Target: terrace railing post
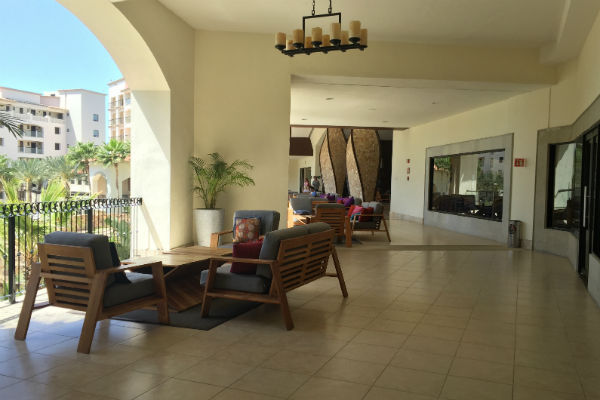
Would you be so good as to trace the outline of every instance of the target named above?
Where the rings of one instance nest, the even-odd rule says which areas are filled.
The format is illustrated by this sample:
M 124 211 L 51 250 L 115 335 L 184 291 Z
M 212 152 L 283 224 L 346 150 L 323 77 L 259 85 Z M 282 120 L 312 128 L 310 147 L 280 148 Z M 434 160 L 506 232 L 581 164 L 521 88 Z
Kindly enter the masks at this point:
M 94 229 L 93 222 L 93 208 L 88 208 L 90 209 L 86 210 L 87 218 L 87 232 L 89 233 L 93 233 Z
M 8 281 L 9 288 L 8 289 L 9 300 L 11 304 L 15 304 L 15 284 L 16 262 L 15 245 L 16 247 L 16 239 L 15 235 L 16 227 L 15 221 L 16 217 L 14 215 L 8 217 Z

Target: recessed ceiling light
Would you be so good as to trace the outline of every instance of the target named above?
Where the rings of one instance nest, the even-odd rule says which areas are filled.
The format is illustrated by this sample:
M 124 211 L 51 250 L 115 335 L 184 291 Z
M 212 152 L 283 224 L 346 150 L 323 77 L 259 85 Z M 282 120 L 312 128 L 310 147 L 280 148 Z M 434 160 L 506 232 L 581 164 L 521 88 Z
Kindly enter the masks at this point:
M 389 121 L 385 120 L 381 122 L 385 123 L 389 123 Z
M 300 120 L 306 121 L 307 119 L 308 118 L 303 118 Z
M 335 98 L 333 97 L 328 97 L 324 99 L 326 100 L 330 101 L 328 100 L 332 100 Z
M 367 110 L 371 111 L 375 111 L 377 109 L 375 108 L 370 108 Z
M 430 104 L 435 105 L 439 104 L 438 103 L 437 101 L 434 101 Z

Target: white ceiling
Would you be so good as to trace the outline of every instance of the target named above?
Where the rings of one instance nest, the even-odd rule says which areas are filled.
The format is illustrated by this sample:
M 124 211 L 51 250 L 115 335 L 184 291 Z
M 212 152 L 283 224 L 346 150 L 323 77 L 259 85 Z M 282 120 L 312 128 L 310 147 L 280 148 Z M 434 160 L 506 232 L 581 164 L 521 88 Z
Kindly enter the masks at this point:
M 600 1 L 596 0 L 371 0 L 333 0 L 333 11 L 342 11 L 343 25 L 354 19 L 361 20 L 364 27 L 369 28 L 370 39 L 380 40 L 440 44 L 488 45 L 543 48 L 556 44 L 563 35 L 580 47 L 600 6 Z M 301 26 L 302 16 L 311 14 L 312 0 L 212 0 L 160 0 L 164 5 L 197 29 L 224 31 L 274 33 L 280 31 L 291 34 L 292 30 Z M 328 0 L 317 0 L 317 13 L 327 13 Z M 565 31 L 565 24 L 570 19 L 576 18 L 573 29 Z
M 540 85 L 505 84 L 478 82 L 466 82 L 360 78 L 312 76 L 293 76 L 291 87 L 291 105 L 290 124 L 295 125 L 319 125 L 406 128 L 432 121 L 506 99 L 522 93 L 540 88 Z

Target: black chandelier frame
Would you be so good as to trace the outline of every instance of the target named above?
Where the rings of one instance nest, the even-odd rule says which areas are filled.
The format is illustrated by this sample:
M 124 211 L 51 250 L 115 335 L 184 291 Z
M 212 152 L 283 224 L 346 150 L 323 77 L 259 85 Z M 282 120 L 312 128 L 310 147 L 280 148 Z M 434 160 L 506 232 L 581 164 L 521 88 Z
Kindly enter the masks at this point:
M 363 51 L 369 46 L 360 44 L 360 38 L 352 37 L 348 40 L 352 43 L 346 44 L 341 44 L 341 39 L 330 39 L 331 46 L 322 46 L 322 42 L 314 41 L 311 42 L 313 46 L 312 48 L 305 48 L 304 45 L 306 38 L 306 20 L 327 17 L 338 17 L 338 21 L 341 26 L 341 12 L 332 12 L 331 0 L 327 14 L 315 14 L 315 2 L 313 1 L 312 15 L 308 16 L 303 16 L 302 20 L 303 42 L 301 43 L 293 43 L 296 49 L 286 50 L 286 45 L 276 45 L 275 47 L 282 53 L 291 57 L 298 54 L 304 54 L 309 55 L 313 53 L 324 53 L 326 54 L 331 51 L 340 51 L 344 52 L 348 50 L 357 49 Z

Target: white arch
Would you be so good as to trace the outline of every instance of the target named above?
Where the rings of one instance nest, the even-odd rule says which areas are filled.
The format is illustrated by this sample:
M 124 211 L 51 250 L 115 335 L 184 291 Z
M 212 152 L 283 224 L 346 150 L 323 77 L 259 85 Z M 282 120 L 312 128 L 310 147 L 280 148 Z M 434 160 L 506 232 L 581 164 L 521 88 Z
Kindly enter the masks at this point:
M 168 91 L 169 86 L 159 64 L 141 35 L 110 0 L 55 0 L 75 15 L 94 34 L 107 50 L 120 69 L 131 90 Z
M 192 238 L 191 220 L 192 208 L 192 196 L 189 186 L 190 176 L 187 160 L 193 151 L 194 131 L 193 103 L 194 59 L 195 31 L 156 0 L 114 2 L 109 0 L 56 0 L 82 21 L 99 40 L 112 56 L 132 91 L 132 120 L 131 197 L 143 197 L 142 214 L 145 219 L 138 224 L 141 247 L 165 249 L 191 242 Z M 164 189 L 157 191 L 157 183 Z

